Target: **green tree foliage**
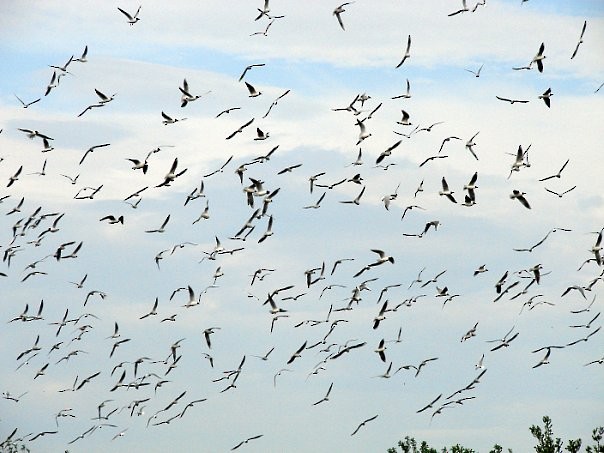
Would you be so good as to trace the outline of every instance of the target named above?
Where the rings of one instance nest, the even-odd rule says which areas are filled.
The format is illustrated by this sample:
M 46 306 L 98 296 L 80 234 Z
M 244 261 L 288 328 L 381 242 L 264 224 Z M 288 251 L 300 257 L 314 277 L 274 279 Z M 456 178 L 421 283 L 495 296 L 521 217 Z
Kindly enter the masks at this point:
M 532 435 L 538 442 L 534 449 L 538 453 L 563 453 L 563 441 L 560 438 L 554 437 L 552 421 L 547 415 L 542 418 L 543 423 L 543 427 L 533 425 L 528 429 Z M 457 444 L 451 447 L 444 447 L 440 450 L 430 447 L 425 440 L 419 443 L 412 437 L 406 436 L 404 440 L 400 440 L 397 445 L 400 449 L 400 451 L 395 447 L 389 448 L 386 453 L 478 453 L 474 450 Z M 586 447 L 585 453 L 604 453 L 604 443 L 602 443 L 604 436 L 604 427 L 597 427 L 592 432 L 592 439 L 595 445 Z M 583 443 L 581 439 L 569 439 L 564 449 L 570 453 L 579 453 Z M 503 447 L 495 443 L 489 453 L 503 453 Z M 506 451 L 512 453 L 511 448 Z

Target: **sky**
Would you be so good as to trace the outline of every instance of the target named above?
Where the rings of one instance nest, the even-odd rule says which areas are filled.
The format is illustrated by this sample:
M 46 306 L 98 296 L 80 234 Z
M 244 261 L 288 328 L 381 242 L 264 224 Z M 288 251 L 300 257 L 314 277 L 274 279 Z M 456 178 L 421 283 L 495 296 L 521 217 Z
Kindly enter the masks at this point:
M 272 0 L 265 15 L 263 1 L 181 2 L 144 1 L 133 26 L 118 8 L 135 15 L 139 2 L 5 2 L 0 15 L 2 78 L 0 89 L 0 286 L 2 296 L 0 442 L 12 435 L 33 451 L 227 451 L 270 452 L 385 451 L 407 435 L 441 446 L 458 443 L 486 452 L 496 443 L 519 452 L 535 445 L 527 428 L 549 414 L 557 437 L 587 439 L 604 418 L 602 303 L 602 269 L 593 250 L 604 225 L 604 187 L 600 165 L 604 103 L 604 5 L 598 1 L 490 1 L 451 16 L 463 6 L 459 1 L 354 1 L 344 6 L 341 28 L 334 13 L 337 2 Z M 194 99 L 181 108 L 183 80 Z M 49 152 L 40 136 L 30 138 L 23 128 L 48 137 Z M 477 173 L 473 201 L 465 188 Z M 534 61 L 543 42 L 542 73 Z M 442 194 L 444 177 L 456 203 Z M 148 163 L 145 173 L 128 158 Z M 54 71 L 60 78 L 45 96 Z M 531 209 L 509 195 L 521 193 Z M 163 125 L 162 112 L 179 122 Z M 512 172 L 519 146 L 525 153 Z M 176 179 L 165 179 L 176 161 Z M 551 88 L 549 108 L 541 97 Z M 409 57 L 399 66 L 410 38 Z M 245 81 L 262 94 L 252 97 Z M 587 23 L 577 54 L 570 58 Z M 384 361 L 376 351 L 384 340 Z

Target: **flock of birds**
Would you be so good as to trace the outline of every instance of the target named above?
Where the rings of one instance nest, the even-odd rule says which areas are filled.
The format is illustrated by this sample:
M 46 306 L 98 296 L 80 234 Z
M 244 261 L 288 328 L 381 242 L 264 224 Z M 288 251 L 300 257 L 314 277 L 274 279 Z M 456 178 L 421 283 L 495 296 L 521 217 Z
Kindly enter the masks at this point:
M 0 447 L 15 442 L 39 449 L 42 438 L 63 435 L 67 450 L 110 430 L 109 442 L 123 438 L 134 425 L 151 430 L 201 413 L 204 402 L 236 391 L 252 360 L 269 367 L 274 389 L 287 373 L 305 375 L 307 382 L 368 350 L 386 370 L 375 378 L 388 379 L 407 374 L 419 380 L 424 369 L 437 366 L 439 357 L 427 357 L 415 363 L 396 363 L 392 352 L 406 343 L 403 313 L 417 309 L 431 297 L 445 310 L 465 295 L 453 291 L 454 281 L 445 282 L 447 270 L 422 268 L 412 276 L 396 274 L 400 281 L 384 283 L 405 254 L 403 245 L 397 250 L 385 250 L 377 236 L 375 246 L 353 248 L 344 257 L 318 258 L 301 273 L 298 281 L 279 281 L 281 269 L 263 264 L 248 269 L 249 262 L 271 263 L 271 245 L 303 216 L 305 222 L 319 210 L 348 209 L 344 216 L 353 216 L 366 205 L 364 194 L 375 188 L 362 173 L 396 171 L 395 150 L 420 134 L 438 134 L 439 122 L 420 126 L 404 106 L 393 142 L 369 164 L 359 147 L 343 175 L 325 170 L 303 176 L 309 192 L 295 213 L 278 203 L 293 186 L 283 178 L 301 175 L 307 165 L 302 155 L 286 154 L 300 159 L 280 168 L 273 165 L 283 151 L 261 121 L 279 114 L 279 104 L 288 102 L 289 88 L 252 116 L 239 106 L 228 106 L 214 115 L 217 123 L 233 115 L 244 115 L 240 126 L 225 135 L 225 161 L 195 176 L 201 183 L 182 193 L 179 178 L 192 172 L 184 155 L 170 157 L 162 178 L 153 179 L 154 160 L 177 149 L 163 144 L 136 158 L 129 156 L 120 172 L 131 171 L 138 188 L 123 194 L 122 202 L 102 201 L 107 183 L 92 185 L 63 169 L 45 170 L 59 151 L 61 139 L 24 123 L 16 132 L 35 143 L 44 159 L 41 171 L 30 174 L 23 164 L 11 170 L 0 156 L 0 174 L 7 175 L 0 199 L 5 225 L 0 241 L 3 265 L 0 278 L 25 288 L 4 303 L 5 330 L 31 333 L 31 343 L 16 345 L 15 357 L 4 357 L 4 374 L 14 376 L 4 383 Z M 205 286 L 196 282 L 173 288 L 169 297 L 158 294 L 145 310 L 135 315 L 102 307 L 113 298 L 111 292 L 89 286 L 89 278 L 98 282 L 116 277 L 112 272 L 127 272 L 132 263 L 116 263 L 106 277 L 76 266 L 69 269 L 80 272 L 68 283 L 56 280 L 52 291 L 63 292 L 66 284 L 73 288 L 68 305 L 53 301 L 57 318 L 47 317 L 48 298 L 33 300 L 27 288 L 54 277 L 62 265 L 87 259 L 87 250 L 96 246 L 63 234 L 65 224 L 76 228 L 86 210 L 78 211 L 78 205 L 101 203 L 109 212 L 95 220 L 103 231 L 100 241 L 131 234 L 126 228 L 144 217 L 146 196 L 176 199 L 186 212 L 197 211 L 186 223 L 180 211 L 163 214 L 139 234 L 160 238 L 178 230 L 180 242 L 154 250 L 147 259 L 156 274 L 132 278 L 132 285 L 150 286 L 160 280 L 165 266 L 184 267 L 194 253 L 193 264 L 212 267 Z M 251 278 L 237 283 L 251 311 L 266 315 L 267 325 L 253 334 L 270 337 L 279 330 L 302 340 L 290 351 L 275 342 L 264 354 L 241 345 L 237 357 L 217 357 L 214 351 L 228 325 L 213 326 L 206 315 L 202 322 L 193 314 L 223 290 L 222 281 L 238 272 Z M 602 341 L 596 290 L 603 280 L 602 237 L 604 229 L 596 225 L 591 247 L 579 256 L 578 271 L 591 273 L 585 282 L 571 284 L 559 298 L 577 296 L 577 306 L 570 311 L 572 340 L 535 347 L 534 369 L 549 364 L 555 349 L 578 348 L 592 338 Z M 433 181 L 422 179 L 409 194 L 399 193 L 401 184 L 381 198 L 381 207 L 370 216 L 399 216 L 404 230 L 413 212 L 430 212 L 428 200 L 480 210 L 479 172 L 473 170 L 462 190 L 453 190 L 444 175 Z M 527 267 L 511 267 L 489 281 L 487 264 L 477 265 L 467 279 L 482 279 L 494 302 L 507 300 L 522 312 L 556 305 L 543 294 L 551 271 L 544 262 Z M 514 325 L 502 338 L 494 339 L 477 361 L 467 382 L 451 391 L 440 391 L 414 411 L 430 419 L 477 399 L 476 389 L 487 376 L 486 359 L 496 361 L 495 351 L 515 346 L 522 336 Z M 26 423 L 38 430 L 10 425 L 11 405 L 26 405 L 46 379 L 71 374 L 71 379 L 55 392 L 70 406 L 84 394 L 99 401 L 87 409 L 68 407 Z M 406 92 L 376 104 L 368 93 L 360 93 L 332 109 L 332 115 L 350 115 L 351 142 L 361 147 L 372 141 L 371 122 L 385 102 L 404 102 L 412 96 L 410 80 L 406 79 Z M 27 102 L 15 94 L 21 108 L 33 109 L 48 96 L 60 96 L 62 79 L 73 75 L 95 55 L 86 45 L 79 57 L 71 55 L 63 65 L 52 65 L 51 79 L 39 98 Z M 21 189 L 31 175 L 58 179 L 71 210 L 56 211 L 38 203 Z M 233 194 L 233 199 L 246 215 L 219 232 L 208 227 L 216 217 L 209 195 L 214 185 Z M 451 149 L 457 141 L 471 163 L 482 159 L 476 133 L 468 139 L 456 136 L 438 137 L 439 150 L 419 163 L 421 169 L 461 151 Z M 74 116 L 83 122 L 119 102 L 119 95 L 97 87 Z M 242 96 L 260 104 L 267 95 L 247 78 L 271 64 L 254 62 L 235 79 L 242 83 Z M 160 348 L 135 357 L 128 349 L 135 343 L 144 350 L 147 336 L 164 327 L 175 337 Z M 199 92 L 184 79 L 174 90 L 182 109 L 190 109 L 213 91 Z M 415 231 L 395 232 L 402 243 L 444 233 L 441 220 L 430 220 Z M 529 147 L 518 146 L 504 172 L 510 181 L 530 167 Z M 508 194 L 510 215 L 519 216 L 534 208 L 530 195 L 514 186 Z M 525 64 L 512 70 L 546 72 L 547 45 L 540 43 Z M 177 372 L 183 364 L 212 373 L 211 382 L 195 387 Z M 92 166 L 104 157 L 99 150 L 112 147 L 110 138 L 83 151 L 76 167 Z M 536 244 L 513 250 L 523 257 L 547 246 L 554 233 L 571 234 L 570 228 L 552 227 Z M 264 441 L 269 449 L 271 433 L 267 432 L 231 439 L 231 451 Z M 251 34 L 266 36 L 273 22 L 287 17 L 274 14 L 266 0 L 253 20 L 267 22 L 264 30 Z M 379 421 L 379 414 L 356 414 L 358 421 L 351 424 L 349 435 L 354 436 Z M 401 72 L 413 59 L 412 38 L 409 34 L 393 69 Z M 116 21 L 125 18 L 134 31 L 145 14 L 141 5 L 133 12 L 118 7 Z M 246 139 L 267 149 L 251 159 L 238 157 L 236 149 Z M 308 406 L 324 405 L 336 398 L 338 382 L 331 379 L 325 394 Z M 345 32 L 345 14 L 356 2 L 345 2 L 332 10 L 338 26 Z M 194 321 L 198 338 L 179 338 L 179 321 Z M 162 111 L 157 118 L 168 129 L 189 118 Z M 458 335 L 458 343 L 474 341 L 480 326 L 479 320 Z M 544 186 L 545 191 L 561 199 L 578 187 L 573 182 L 561 189 Z M 462 8 L 447 15 L 479 13 L 486 0 L 470 6 L 462 0 Z M 556 173 L 541 177 L 538 182 L 563 181 L 568 158 Z M 338 238 L 316 238 L 316 249 L 338 248 Z M 571 60 L 579 54 L 587 25 L 585 21 L 575 48 L 569 50 Z M 80 369 L 73 363 L 88 355 L 97 369 Z M 550 108 L 553 94 L 550 87 L 535 98 Z M 497 100 L 511 104 L 527 104 L 530 100 L 496 95 Z M 145 332 L 140 339 L 130 333 L 137 322 Z M 322 316 L 306 319 L 307 303 Z M 583 364 L 588 367 L 604 364 L 604 356 Z M 101 347 L 89 339 L 102 330 Z M 14 391 L 19 381 L 29 388 L 25 392 Z M 484 65 L 475 70 L 466 69 L 479 79 Z M 405 206 L 396 205 L 404 197 L 411 201 Z M 360 321 L 356 313 L 373 313 Z M 196 342 L 195 351 L 182 346 Z M 427 189 L 436 181 L 438 192 Z M 379 342 L 370 340 L 381 331 Z M 393 322 L 404 324 L 393 331 Z

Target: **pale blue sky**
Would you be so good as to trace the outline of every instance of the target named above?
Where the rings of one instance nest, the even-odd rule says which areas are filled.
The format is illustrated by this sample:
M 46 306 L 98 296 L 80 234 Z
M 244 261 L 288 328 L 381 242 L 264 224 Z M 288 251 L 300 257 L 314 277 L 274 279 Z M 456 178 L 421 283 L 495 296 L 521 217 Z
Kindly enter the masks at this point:
M 248 36 L 268 25 L 266 18 L 254 22 L 262 0 L 229 2 L 144 2 L 138 23 L 131 27 L 116 7 L 135 12 L 136 2 L 15 2 L 4 6 L 0 21 L 3 80 L 0 91 L 0 198 L 0 252 L 14 250 L 14 257 L 0 265 L 5 323 L 20 315 L 27 303 L 32 316 L 44 299 L 43 320 L 7 323 L 2 332 L 0 390 L 23 396 L 18 403 L 0 398 L 0 442 L 16 428 L 32 451 L 227 451 L 247 438 L 261 434 L 238 451 L 259 452 L 385 451 L 407 434 L 439 446 L 457 442 L 485 452 L 496 442 L 522 453 L 533 445 L 527 428 L 550 414 L 558 436 L 586 439 L 603 418 L 602 365 L 583 366 L 604 354 L 601 330 L 586 342 L 552 351 L 548 365 L 533 369 L 545 352 L 530 352 L 547 345 L 566 345 L 596 330 L 602 323 L 598 317 L 588 329 L 568 327 L 587 323 L 602 310 L 601 280 L 583 297 L 576 291 L 560 296 L 571 285 L 586 286 L 603 271 L 594 261 L 577 270 L 589 257 L 604 218 L 600 157 L 604 90 L 594 93 L 604 80 L 604 8 L 601 2 L 489 1 L 475 11 L 449 17 L 461 1 L 357 1 L 345 7 L 343 32 L 332 13 L 337 4 L 270 0 L 271 14 L 282 15 L 264 36 Z M 243 190 L 251 178 L 262 180 L 267 190 L 281 189 L 246 241 L 230 239 L 252 214 Z M 122 371 L 112 367 L 148 356 L 138 369 L 151 385 L 111 391 Z M 447 396 L 468 385 L 481 371 L 474 368 L 484 352 L 486 373 L 474 389 L 460 395 L 473 398 L 430 417 Z M 43 213 L 64 213 L 58 232 L 45 234 L 39 246 L 29 243 L 53 223 L 53 216 L 18 234 L 38 205 Z M 87 63 L 71 62 L 59 86 L 43 97 L 53 70 L 89 45 Z M 362 143 L 363 165 L 355 166 L 359 128 L 354 123 L 382 104 L 365 126 L 372 135 Z M 352 310 L 331 312 L 328 323 L 303 322 L 326 319 L 330 310 L 346 307 L 356 285 L 375 277 Z M 44 258 L 69 241 L 84 242 L 77 259 Z M 272 323 L 266 294 L 291 284 L 295 287 L 274 297 L 287 316 Z M 108 398 L 109 424 L 68 445 L 96 423 L 97 406 Z M 328 185 L 360 173 L 364 184 L 343 183 L 329 190 L 317 186 L 310 195 L 308 177 L 325 172 L 316 182 Z M 29 140 L 18 128 L 35 129 L 53 138 L 54 151 L 41 154 L 42 140 Z M 544 72 L 511 70 L 530 62 L 543 41 L 545 48 Z M 518 145 L 529 148 L 530 165 L 508 177 Z M 495 284 L 506 271 L 517 286 L 495 304 Z M 132 170 L 127 158 L 141 159 L 159 145 L 172 145 L 150 156 L 148 174 Z M 358 117 L 337 110 L 364 92 L 370 96 Z M 176 158 L 186 172 L 167 187 L 156 188 Z M 462 206 L 465 184 L 478 172 L 475 207 Z M 181 109 L 179 88 L 184 77 L 200 98 Z M 268 162 L 247 165 L 243 187 L 234 170 L 280 145 Z M 377 330 L 371 327 L 385 299 L 390 309 L 417 296 L 416 302 L 388 312 Z M 251 99 L 239 75 L 251 63 L 266 63 L 249 71 L 245 79 L 264 94 Z M 434 357 L 420 372 L 402 370 L 387 380 L 375 376 Z M 247 357 L 233 389 L 220 393 L 234 379 L 214 382 Z M 307 288 L 304 272 L 326 263 L 324 279 Z M 542 264 L 542 280 L 511 301 L 530 281 L 526 269 Z M 396 259 L 353 276 L 378 257 L 371 249 L 381 249 Z M 169 299 L 175 289 L 191 285 L 201 305 L 185 308 L 186 290 Z M 285 363 L 301 345 L 320 342 L 339 318 L 325 344 L 304 351 L 292 364 Z M 403 139 L 384 162 L 394 164 L 386 171 L 374 165 L 382 150 Z M 165 376 L 172 344 L 181 338 L 178 366 Z M 33 345 L 39 334 L 41 351 L 26 364 L 15 357 Z M 71 319 L 85 313 L 95 314 L 54 333 L 67 308 Z M 116 99 L 77 117 L 84 108 L 98 101 L 95 88 Z M 79 188 L 102 186 L 94 200 L 73 200 Z M 443 157 L 419 167 L 449 135 L 461 137 L 444 145 Z M 367 344 L 334 360 L 328 357 L 349 341 Z M 394 340 L 402 327 L 401 342 L 388 342 L 384 364 L 374 351 L 381 339 Z M 489 351 L 511 328 L 520 335 L 506 348 Z M 133 209 L 121 200 L 147 185 L 138 208 Z M 215 247 L 215 236 L 227 250 L 245 249 L 201 261 Z M 512 250 L 537 244 L 553 227 L 573 230 L 555 232 L 531 253 Z M 436 284 L 408 287 L 422 269 L 423 283 L 446 269 Z M 443 176 L 455 194 L 457 205 L 439 195 Z M 509 197 L 514 188 L 526 192 L 531 211 Z M 421 238 L 408 237 L 435 219 L 442 224 Z M 207 398 L 168 424 L 152 426 L 180 413 L 189 401 Z M 144 414 L 130 416 L 129 402 L 146 399 Z M 397 70 L 408 35 L 412 36 L 411 57 Z M 100 375 L 76 392 L 63 390 L 99 371 Z M 205 197 L 182 204 L 203 179 Z M 108 214 L 125 216 L 124 226 L 98 221 Z M 259 268 L 275 269 L 251 287 L 252 274 Z M 570 59 L 585 19 L 588 25 L 576 58 Z M 446 285 L 454 299 L 444 305 L 436 290 Z M 432 129 L 401 137 L 392 131 L 406 132 L 443 121 Z M 551 86 L 553 93 L 550 109 L 537 97 Z M 163 126 L 161 112 L 188 120 Z M 463 144 L 475 134 L 477 162 Z M 230 140 L 224 138 L 253 117 L 254 123 Z M 274 234 L 259 244 L 270 214 Z M 146 234 L 170 214 L 164 233 Z M 495 99 L 495 95 L 531 101 L 512 105 Z M 256 126 L 271 134 L 266 141 L 254 141 Z M 140 320 L 158 297 L 158 315 Z M 209 350 L 202 331 L 217 326 Z M 412 126 L 400 126 L 401 108 L 409 113 Z M 442 393 L 434 410 L 415 413 Z M 105 291 L 107 298 L 92 297 L 84 308 L 87 292 Z M 146 423 L 185 390 L 182 400 Z M 126 364 L 125 383 L 135 381 L 132 364 Z M 286 90 L 291 91 L 263 118 L 270 104 Z M 391 100 L 404 92 L 409 78 L 412 98 Z M 84 324 L 93 326 L 79 341 L 72 341 Z M 556 173 L 569 158 L 560 179 L 538 180 Z M 94 151 L 79 165 L 86 148 L 111 143 Z M 210 218 L 194 224 L 208 202 Z M 551 302 L 520 311 L 525 301 Z M 459 341 L 478 321 L 475 338 Z M 26 101 L 42 100 L 24 110 L 14 95 Z M 366 187 L 359 205 L 339 203 L 353 199 Z M 320 209 L 304 209 L 325 193 Z M 204 178 L 231 157 L 223 172 Z M 82 290 L 69 283 L 88 275 Z M 302 166 L 285 175 L 277 172 L 296 163 Z M 242 108 L 216 119 L 218 112 L 230 107 Z M 474 277 L 472 272 L 484 263 L 489 271 Z M 387 211 L 381 198 L 396 193 Z M 576 188 L 560 198 L 544 190 L 560 191 Z M 379 415 L 351 437 L 360 422 Z M 84 351 L 57 364 L 60 358 L 77 349 Z M 314 407 L 332 384 L 329 400 Z M 465 71 L 484 65 L 479 78 Z M 254 357 L 275 348 L 266 362 Z M 54 418 L 63 408 L 76 417 Z M 159 271 L 153 258 L 165 249 Z M 114 341 L 127 340 L 109 357 Z M 81 175 L 74 186 L 62 176 Z M 46 272 L 20 282 L 31 270 Z M 595 298 L 589 313 L 570 313 L 586 307 Z M 218 266 L 224 274 L 211 289 Z M 5 187 L 21 165 L 18 181 Z M 347 258 L 335 271 L 330 275 L 335 260 Z M 109 338 L 118 321 L 120 338 Z M 59 430 L 31 441 L 38 432 Z M 24 198 L 20 212 L 7 215 Z M 45 176 L 34 175 L 46 161 Z M 47 362 L 46 374 L 32 379 Z M 153 392 L 158 379 L 170 380 Z M 418 207 L 401 217 L 408 204 Z M 174 244 L 195 243 L 173 251 Z M 392 286 L 378 303 L 381 289 Z M 424 191 L 413 197 L 421 180 Z M 203 353 L 213 356 L 213 369 Z

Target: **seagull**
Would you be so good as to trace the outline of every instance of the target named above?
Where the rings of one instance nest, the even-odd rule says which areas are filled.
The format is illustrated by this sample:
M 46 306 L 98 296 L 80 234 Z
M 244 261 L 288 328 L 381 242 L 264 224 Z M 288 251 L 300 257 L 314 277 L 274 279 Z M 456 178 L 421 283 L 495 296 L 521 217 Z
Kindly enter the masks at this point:
M 553 94 L 550 87 L 541 95 L 539 95 L 539 99 L 542 99 L 548 108 L 550 108 L 550 99 Z
M 33 101 L 26 103 L 20 98 L 15 94 L 14 96 L 18 99 L 21 104 L 22 104 L 23 108 L 27 108 L 32 105 L 40 101 L 42 99 L 40 98 L 39 98 Z
M 450 190 L 446 181 L 444 177 L 441 179 L 442 189 L 443 190 L 439 191 L 439 195 L 443 196 L 443 195 L 447 197 L 451 202 L 456 203 L 457 203 L 453 195 L 454 192 L 450 191 Z
M 188 118 L 174 118 L 168 115 L 163 111 L 162 110 L 161 114 L 164 119 L 163 118 L 162 122 L 164 125 L 173 124 L 179 121 L 183 121 L 187 119 Z
M 594 254 L 596 262 L 600 267 L 602 264 L 602 259 L 600 253 L 602 249 L 602 238 L 604 229 L 602 229 L 598 234 L 596 241 L 596 243 L 592 247 L 590 251 Z M 585 296 L 583 292 L 583 296 L 585 299 Z
M 252 68 L 265 66 L 265 63 L 256 63 L 258 64 L 253 64 L 249 65 L 245 68 L 243 72 L 240 76 L 238 80 L 239 82 L 242 81 L 248 71 L 252 69 Z
M 410 84 L 409 79 L 406 79 L 406 92 L 403 94 L 392 97 L 391 99 L 395 99 L 404 98 L 406 99 L 411 98 L 410 89 Z
M 537 64 L 538 71 L 541 73 L 543 72 L 543 61 L 546 57 L 543 55 L 544 49 L 544 43 L 541 43 L 538 53 L 535 55 L 529 65 L 529 69 L 531 67 L 533 63 Z
M 108 215 L 101 218 L 100 221 L 103 221 L 107 220 L 109 224 L 114 224 L 121 223 L 123 226 L 124 222 L 124 216 L 122 215 L 116 218 L 114 215 Z
M 23 168 L 22 164 L 13 175 L 9 177 L 9 179 L 8 183 L 6 187 L 10 187 L 11 186 L 18 180 Z
M 261 95 L 262 93 L 256 90 L 251 84 L 246 81 L 245 80 L 245 84 L 247 88 L 249 93 L 249 97 L 256 97 Z
M 522 205 L 528 209 L 532 209 L 529 203 L 524 196 L 526 193 L 518 191 L 519 190 L 514 189 L 512 193 L 509 197 L 512 199 L 517 199 Z
M 400 140 L 395 143 L 382 152 L 376 160 L 376 164 L 377 164 L 381 163 L 384 159 L 386 157 L 390 156 L 393 150 L 399 146 L 401 144 L 402 140 Z M 403 114 L 407 113 L 403 111 Z M 407 118 L 408 120 L 408 116 L 407 114 Z
M 312 404 L 314 406 L 315 406 L 323 402 L 325 402 L 329 401 L 329 396 L 333 386 L 333 381 L 330 385 L 326 394 L 322 399 Z
M 429 162 L 436 159 L 442 159 L 450 157 L 447 155 L 434 155 L 436 156 L 431 156 L 425 159 L 419 166 L 420 168 Z
M 79 165 L 81 165 L 84 161 L 88 154 L 94 152 L 94 150 L 98 149 L 99 148 L 110 146 L 110 143 L 104 143 L 106 144 L 95 145 L 87 149 L 83 156 L 79 162 Z
M 140 5 L 134 15 L 132 15 L 119 7 L 117 9 L 123 14 L 127 17 L 129 25 L 131 26 L 138 22 L 141 19 L 138 17 L 141 7 Z
M 171 167 L 169 171 L 164 177 L 164 181 L 155 187 L 169 186 L 171 182 L 172 182 L 178 177 L 185 173 L 187 170 L 186 168 L 180 172 L 176 173 L 176 171 L 178 164 L 178 158 L 175 158 Z
M 86 113 L 87 111 L 97 107 L 102 107 L 104 106 L 113 100 L 116 95 L 116 93 L 110 96 L 108 96 L 103 93 L 97 89 L 94 89 L 95 92 L 100 99 L 100 101 L 96 104 L 92 104 L 87 107 L 79 114 L 78 113 L 78 117 L 80 117 Z
M 478 325 L 478 321 L 471 329 L 462 336 L 461 341 L 462 342 L 466 341 L 467 340 L 476 335 L 476 330 Z
M 362 190 L 361 191 L 357 196 L 356 198 L 352 200 L 340 201 L 340 203 L 347 204 L 354 204 L 358 206 L 360 204 L 360 200 L 362 196 L 364 193 L 366 186 L 363 186 Z
M 319 198 L 317 202 L 316 203 L 312 205 L 304 206 L 303 209 L 318 209 L 320 206 L 320 204 L 324 198 L 326 194 L 326 192 L 324 192 Z
M 462 0 L 462 9 L 459 10 L 448 14 L 449 17 L 456 15 L 461 13 L 470 11 L 468 7 L 467 6 L 466 0 Z
M 88 46 L 86 45 L 80 57 L 72 60 L 75 62 L 79 62 L 83 63 L 87 62 L 87 60 Z
M 379 341 L 378 348 L 373 352 L 376 352 L 379 356 L 383 363 L 384 362 L 385 364 L 386 360 L 385 351 L 386 349 L 385 344 L 385 340 L 383 339 L 381 339 L 380 343 Z
M 500 100 L 503 101 L 511 103 L 509 104 L 520 103 L 527 103 L 530 101 L 528 100 L 522 100 L 506 98 L 496 95 L 495 97 Z
M 478 159 L 478 158 L 473 149 L 471 148 L 477 144 L 474 141 L 475 137 L 480 133 L 478 132 L 472 136 L 466 143 L 465 146 L 472 154 L 475 158 L 477 161 Z
M 224 114 L 228 114 L 232 111 L 239 110 L 242 108 L 240 107 L 232 107 L 224 110 L 223 110 L 214 117 L 217 118 L 218 118 Z
M 469 198 L 473 201 L 475 201 L 475 189 L 477 188 L 476 183 L 478 175 L 476 171 L 467 185 L 464 186 L 464 190 L 467 190 Z
M 144 232 L 149 233 L 161 233 L 165 232 L 165 228 L 167 224 L 170 219 L 170 215 L 168 215 L 160 227 L 161 228 L 151 230 L 147 230 Z
M 287 362 L 287 364 L 291 364 L 295 359 L 301 357 L 301 352 L 306 348 L 307 342 L 305 341 L 301 347 L 293 354 Z
M 335 15 L 342 30 L 346 30 L 345 29 L 341 16 L 342 13 L 346 11 L 344 8 L 346 6 L 354 3 L 354 1 L 352 2 L 347 2 L 342 4 L 334 9 L 333 14 L 334 15 Z
M 379 416 L 377 415 L 365 420 L 359 424 L 355 430 L 351 433 L 351 436 L 353 436 L 359 431 L 361 427 L 365 426 L 365 424 L 376 419 Z
M 374 319 L 373 330 L 377 329 L 381 321 L 385 319 L 385 314 L 387 310 L 388 302 L 388 300 L 386 300 L 381 308 L 379 313 Z
M 183 86 L 178 88 L 182 94 L 181 97 L 181 107 L 185 107 L 189 102 L 192 102 L 200 98 L 204 95 L 209 93 L 212 91 L 207 91 L 207 92 L 201 95 L 192 95 L 189 90 L 189 86 L 187 81 L 186 78 L 183 81 Z
M 577 187 L 576 185 L 566 190 L 561 193 L 556 192 L 547 188 L 545 188 L 546 191 L 553 194 L 559 196 L 557 197 L 562 198 L 565 194 L 570 192 L 576 188 Z
M 256 141 L 260 141 L 265 140 L 269 137 L 269 132 L 264 132 L 259 128 L 257 128 L 257 137 L 253 139 Z
M 260 434 L 246 439 L 238 444 L 232 448 L 231 447 L 231 451 L 235 450 L 243 445 L 248 443 L 249 441 L 261 438 L 262 436 L 263 438 L 263 434 Z M 267 4 L 268 2 L 268 0 L 264 0 L 266 1 Z
M 401 61 L 397 64 L 396 68 L 398 68 L 403 65 L 406 60 L 410 57 L 411 37 L 411 35 L 408 35 L 407 45 L 406 48 L 405 53 Z M 407 81 L 407 96 L 404 97 L 410 97 L 408 94 L 409 89 L 408 80 Z
M 254 120 L 254 118 L 253 118 L 241 126 L 236 130 L 228 136 L 227 135 L 226 140 L 228 140 L 232 138 L 237 134 L 242 132 L 244 128 L 245 128 L 251 124 Z
M 357 124 L 360 128 L 360 130 L 358 138 L 356 145 L 357 146 L 364 140 L 372 135 L 372 134 L 367 132 L 365 126 L 363 122 L 357 119 L 356 125 Z
M 479 77 L 482 69 L 484 65 L 483 63 L 476 72 L 470 69 L 463 69 L 473 74 L 477 78 Z
M 154 304 L 151 311 L 148 313 L 140 317 L 141 320 L 147 318 L 147 317 L 157 315 L 158 298 L 156 296 Z
M 584 22 L 580 36 L 575 48 L 572 54 L 571 59 L 572 61 L 576 55 L 578 51 L 579 47 L 583 42 L 583 37 L 586 29 L 587 23 L 585 20 Z

